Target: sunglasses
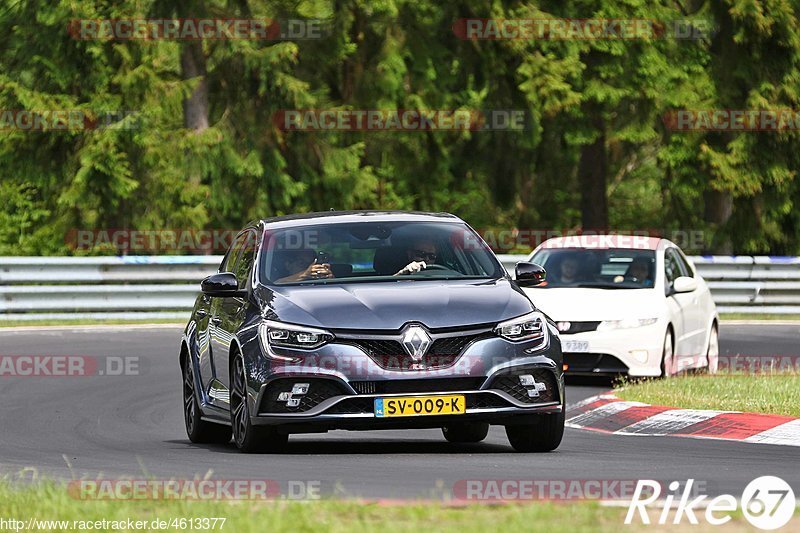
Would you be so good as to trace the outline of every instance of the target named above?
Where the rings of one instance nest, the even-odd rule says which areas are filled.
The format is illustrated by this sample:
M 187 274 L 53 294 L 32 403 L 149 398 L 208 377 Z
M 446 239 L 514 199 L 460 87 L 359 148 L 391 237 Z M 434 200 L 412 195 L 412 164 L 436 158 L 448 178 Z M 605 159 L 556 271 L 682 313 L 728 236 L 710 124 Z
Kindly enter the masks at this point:
M 428 261 L 433 261 L 437 258 L 437 254 L 434 252 L 429 252 L 422 250 L 416 249 L 412 250 L 413 256 Z

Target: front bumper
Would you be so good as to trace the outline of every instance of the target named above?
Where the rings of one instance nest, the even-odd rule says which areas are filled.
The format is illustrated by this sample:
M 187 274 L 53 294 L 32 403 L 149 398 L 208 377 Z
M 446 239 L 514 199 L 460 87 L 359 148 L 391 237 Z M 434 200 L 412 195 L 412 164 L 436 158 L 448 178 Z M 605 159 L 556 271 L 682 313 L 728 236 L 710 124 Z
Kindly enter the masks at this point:
M 529 417 L 562 412 L 564 393 L 561 353 L 557 335 L 553 334 L 545 346 L 526 352 L 531 347 L 523 343 L 511 343 L 498 337 L 481 339 L 469 345 L 450 367 L 427 370 L 386 370 L 357 347 L 344 344 L 329 344 L 301 362 L 281 363 L 262 357 L 257 361 L 267 363 L 269 368 L 254 368 L 250 375 L 266 377 L 250 381 L 252 424 L 279 426 L 279 430 L 293 433 L 325 431 L 335 429 L 358 429 L 433 428 L 456 422 L 483 422 L 506 425 L 531 421 Z M 372 408 L 376 398 L 434 396 L 460 394 L 466 396 L 465 414 L 398 417 L 376 417 Z M 532 375 L 541 388 L 533 398 L 530 386 L 522 386 L 519 375 Z M 294 387 L 309 384 L 307 391 L 290 408 L 287 403 Z
M 636 328 L 586 332 L 566 335 L 562 333 L 561 342 L 568 375 L 593 375 L 626 374 L 632 376 L 655 377 L 660 375 L 666 325 L 659 319 L 654 324 Z M 588 343 L 587 350 L 573 351 L 575 346 Z

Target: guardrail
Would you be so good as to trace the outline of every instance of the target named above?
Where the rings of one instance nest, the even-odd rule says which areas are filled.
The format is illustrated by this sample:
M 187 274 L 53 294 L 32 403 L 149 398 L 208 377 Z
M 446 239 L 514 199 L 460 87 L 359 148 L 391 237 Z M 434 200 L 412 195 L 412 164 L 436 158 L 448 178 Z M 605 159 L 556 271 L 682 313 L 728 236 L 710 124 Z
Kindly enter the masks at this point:
M 800 257 L 742 256 L 694 256 L 689 258 L 694 264 L 699 274 L 707 281 L 719 312 L 725 313 L 788 314 L 800 314 Z M 508 271 L 513 272 L 514 264 L 525 259 L 525 255 L 500 255 L 499 257 Z
M 16 320 L 21 321 L 48 319 L 185 319 L 194 302 L 199 289 L 199 280 L 217 270 L 221 256 L 129 256 L 124 257 L 60 258 L 28 257 L 0 257 L 0 321 Z M 781 314 L 800 313 L 800 257 L 703 256 L 691 258 L 700 274 L 707 280 L 720 312 L 769 313 Z M 500 260 L 513 274 L 514 264 L 526 258 L 522 255 L 499 255 Z

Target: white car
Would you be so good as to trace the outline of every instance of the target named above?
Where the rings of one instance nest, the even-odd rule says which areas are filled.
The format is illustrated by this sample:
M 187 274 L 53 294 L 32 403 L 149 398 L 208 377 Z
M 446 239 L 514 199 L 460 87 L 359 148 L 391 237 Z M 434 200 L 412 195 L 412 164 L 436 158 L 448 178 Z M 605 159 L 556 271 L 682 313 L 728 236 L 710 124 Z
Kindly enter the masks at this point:
M 706 368 L 712 373 L 717 371 L 719 350 L 718 315 L 708 287 L 691 262 L 675 244 L 666 239 L 628 236 L 603 235 L 561 237 L 545 241 L 532 252 L 527 261 L 542 266 L 546 271 L 546 281 L 540 285 L 523 289 L 537 306 L 555 321 L 560 332 L 565 368 L 568 374 L 627 374 L 631 376 L 669 376 L 683 370 Z

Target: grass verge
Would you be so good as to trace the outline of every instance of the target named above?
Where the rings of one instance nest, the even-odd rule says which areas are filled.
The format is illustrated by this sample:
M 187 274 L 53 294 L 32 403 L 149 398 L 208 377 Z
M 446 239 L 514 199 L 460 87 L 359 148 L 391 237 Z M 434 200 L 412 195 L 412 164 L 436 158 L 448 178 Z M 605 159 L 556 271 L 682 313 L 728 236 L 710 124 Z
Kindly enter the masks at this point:
M 618 385 L 617 396 L 626 400 L 643 402 L 648 404 L 683 408 L 725 410 L 773 414 L 800 417 L 800 374 L 794 373 L 756 374 L 683 375 L 669 379 L 656 379 L 624 382 Z
M 84 501 L 71 498 L 62 484 L 48 483 L 24 487 L 0 484 L 0 518 L 33 519 L 68 521 L 70 530 L 78 530 L 73 521 L 114 521 L 141 520 L 150 523 L 155 519 L 169 519 L 226 518 L 222 531 L 270 533 L 305 531 L 361 532 L 374 531 L 429 531 L 478 532 L 495 530 L 499 525 L 510 526 L 512 531 L 529 531 L 534 523 L 538 531 L 573 532 L 618 531 L 624 522 L 626 508 L 601 507 L 596 501 L 564 504 L 543 502 L 525 504 L 452 506 L 438 502 L 411 501 L 406 504 L 391 505 L 344 500 L 323 500 L 307 502 L 272 501 L 268 502 L 176 501 Z M 65 529 L 56 526 L 39 530 L 60 531 Z M 155 530 L 150 525 L 145 531 Z
M 720 313 L 720 317 L 721 321 L 730 320 L 767 321 L 800 321 L 800 314 L 786 314 L 766 313 L 762 314 L 758 313 Z

